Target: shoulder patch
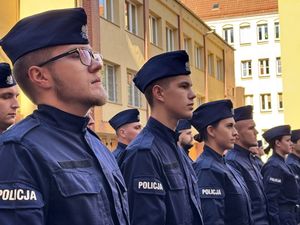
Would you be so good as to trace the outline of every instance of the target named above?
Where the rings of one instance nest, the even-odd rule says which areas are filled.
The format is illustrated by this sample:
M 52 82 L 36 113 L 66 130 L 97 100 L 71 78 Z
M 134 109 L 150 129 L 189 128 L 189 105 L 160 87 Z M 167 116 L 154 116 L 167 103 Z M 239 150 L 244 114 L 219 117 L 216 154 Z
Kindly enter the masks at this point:
M 223 198 L 225 197 L 225 193 L 223 189 L 222 188 L 212 187 L 200 187 L 200 197 L 203 198 Z
M 132 142 L 127 146 L 126 150 L 140 149 L 145 150 L 151 150 L 152 145 L 154 140 L 154 137 L 145 127 Z
M 283 181 L 279 178 L 273 177 L 269 177 L 268 181 L 270 182 L 268 183 L 281 184 L 282 182 Z
M 133 182 L 134 190 L 136 193 L 145 194 L 164 195 L 165 195 L 165 190 L 161 181 L 153 177 L 138 177 L 140 178 L 135 178 Z
M 38 191 L 29 186 L 22 183 L 3 183 L 1 184 L 0 185 L 0 209 L 12 209 L 23 208 L 21 209 L 30 208 L 42 208 L 44 205 L 44 201 L 43 201 L 41 193 Z

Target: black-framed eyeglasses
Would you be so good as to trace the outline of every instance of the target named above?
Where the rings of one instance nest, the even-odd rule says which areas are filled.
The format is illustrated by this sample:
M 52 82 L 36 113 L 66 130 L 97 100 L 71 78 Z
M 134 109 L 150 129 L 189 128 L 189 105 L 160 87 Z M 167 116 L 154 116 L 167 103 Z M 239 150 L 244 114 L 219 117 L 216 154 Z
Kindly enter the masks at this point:
M 79 56 L 81 63 L 86 66 L 90 66 L 92 63 L 92 61 L 93 59 L 102 63 L 103 56 L 102 58 L 101 54 L 92 52 L 90 49 L 84 48 L 74 48 L 76 49 L 69 50 L 69 51 L 58 55 L 48 60 L 37 65 L 37 66 L 41 67 L 47 64 L 55 61 L 62 58 L 72 54 L 77 53 Z

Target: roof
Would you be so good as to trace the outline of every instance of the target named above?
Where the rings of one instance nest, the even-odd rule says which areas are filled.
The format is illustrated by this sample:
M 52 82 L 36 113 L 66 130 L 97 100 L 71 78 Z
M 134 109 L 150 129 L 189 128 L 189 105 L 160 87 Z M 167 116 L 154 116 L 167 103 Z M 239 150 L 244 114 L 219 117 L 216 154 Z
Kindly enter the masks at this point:
M 233 17 L 246 16 L 263 14 L 272 13 L 278 13 L 278 0 L 182 0 L 180 1 L 189 8 L 197 15 L 204 20 L 223 19 Z

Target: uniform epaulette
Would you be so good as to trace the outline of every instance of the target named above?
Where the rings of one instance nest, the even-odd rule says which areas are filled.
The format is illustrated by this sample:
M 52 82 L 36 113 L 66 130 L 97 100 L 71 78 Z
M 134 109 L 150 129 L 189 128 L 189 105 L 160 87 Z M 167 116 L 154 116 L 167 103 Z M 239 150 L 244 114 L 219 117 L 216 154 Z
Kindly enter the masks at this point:
M 147 149 L 151 150 L 152 145 L 154 140 L 154 137 L 150 132 L 146 131 L 142 131 L 133 142 L 131 142 L 127 148 L 128 149 L 142 149 L 146 150 Z
M 28 117 L 9 128 L 8 130 L 1 135 L 1 140 L 3 143 L 13 141 L 21 141 L 25 135 L 33 129 L 39 126 L 40 124 L 40 123 L 36 118 L 35 120 L 32 116 L 28 116 Z

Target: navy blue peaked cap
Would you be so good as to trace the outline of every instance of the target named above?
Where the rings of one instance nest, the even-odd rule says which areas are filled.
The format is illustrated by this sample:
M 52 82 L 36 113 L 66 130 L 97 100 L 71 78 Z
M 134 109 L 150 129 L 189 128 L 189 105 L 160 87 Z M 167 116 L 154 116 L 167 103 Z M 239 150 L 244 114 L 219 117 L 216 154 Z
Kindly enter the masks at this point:
M 236 122 L 242 120 L 254 119 L 253 118 L 253 107 L 250 105 L 246 105 L 248 106 L 244 106 L 234 109 L 234 118 Z
M 141 121 L 140 120 L 139 115 L 139 111 L 136 109 L 127 109 L 129 110 L 125 110 L 118 113 L 109 120 L 110 125 L 117 131 L 117 129 L 123 125 L 130 123 L 137 122 Z
M 12 75 L 10 65 L 7 63 L 0 63 L 0 88 L 7 88 L 16 85 L 16 83 Z
M 300 129 L 296 129 L 298 130 L 292 130 L 292 133 L 291 140 L 294 144 L 295 143 L 300 139 Z
M 189 120 L 185 119 L 180 119 L 177 124 L 176 131 L 178 132 L 182 130 L 191 129 L 191 124 Z
M 87 35 L 87 17 L 83 8 L 71 8 L 69 9 L 61 9 L 48 11 L 27 17 L 21 20 L 0 40 L 0 44 L 3 50 L 13 63 L 21 57 L 33 51 L 44 48 L 53 46 L 71 44 L 87 44 L 89 43 Z
M 272 128 L 268 130 L 262 135 L 265 140 L 269 143 L 276 138 L 287 135 L 291 135 L 291 127 L 288 125 L 280 125 L 282 126 L 277 126 Z
M 152 83 L 160 79 L 174 76 L 183 75 L 189 75 L 190 73 L 189 61 L 189 57 L 185 50 L 180 50 L 178 51 L 174 51 L 161 54 L 153 57 L 149 59 L 137 73 L 133 80 L 136 86 L 140 91 L 144 93 L 146 88 Z
M 199 106 L 193 113 L 192 120 L 191 118 L 191 123 L 195 128 L 195 129 L 199 132 L 208 126 L 223 119 L 233 117 L 233 105 L 231 101 L 232 100 L 221 100 L 205 103 Z

